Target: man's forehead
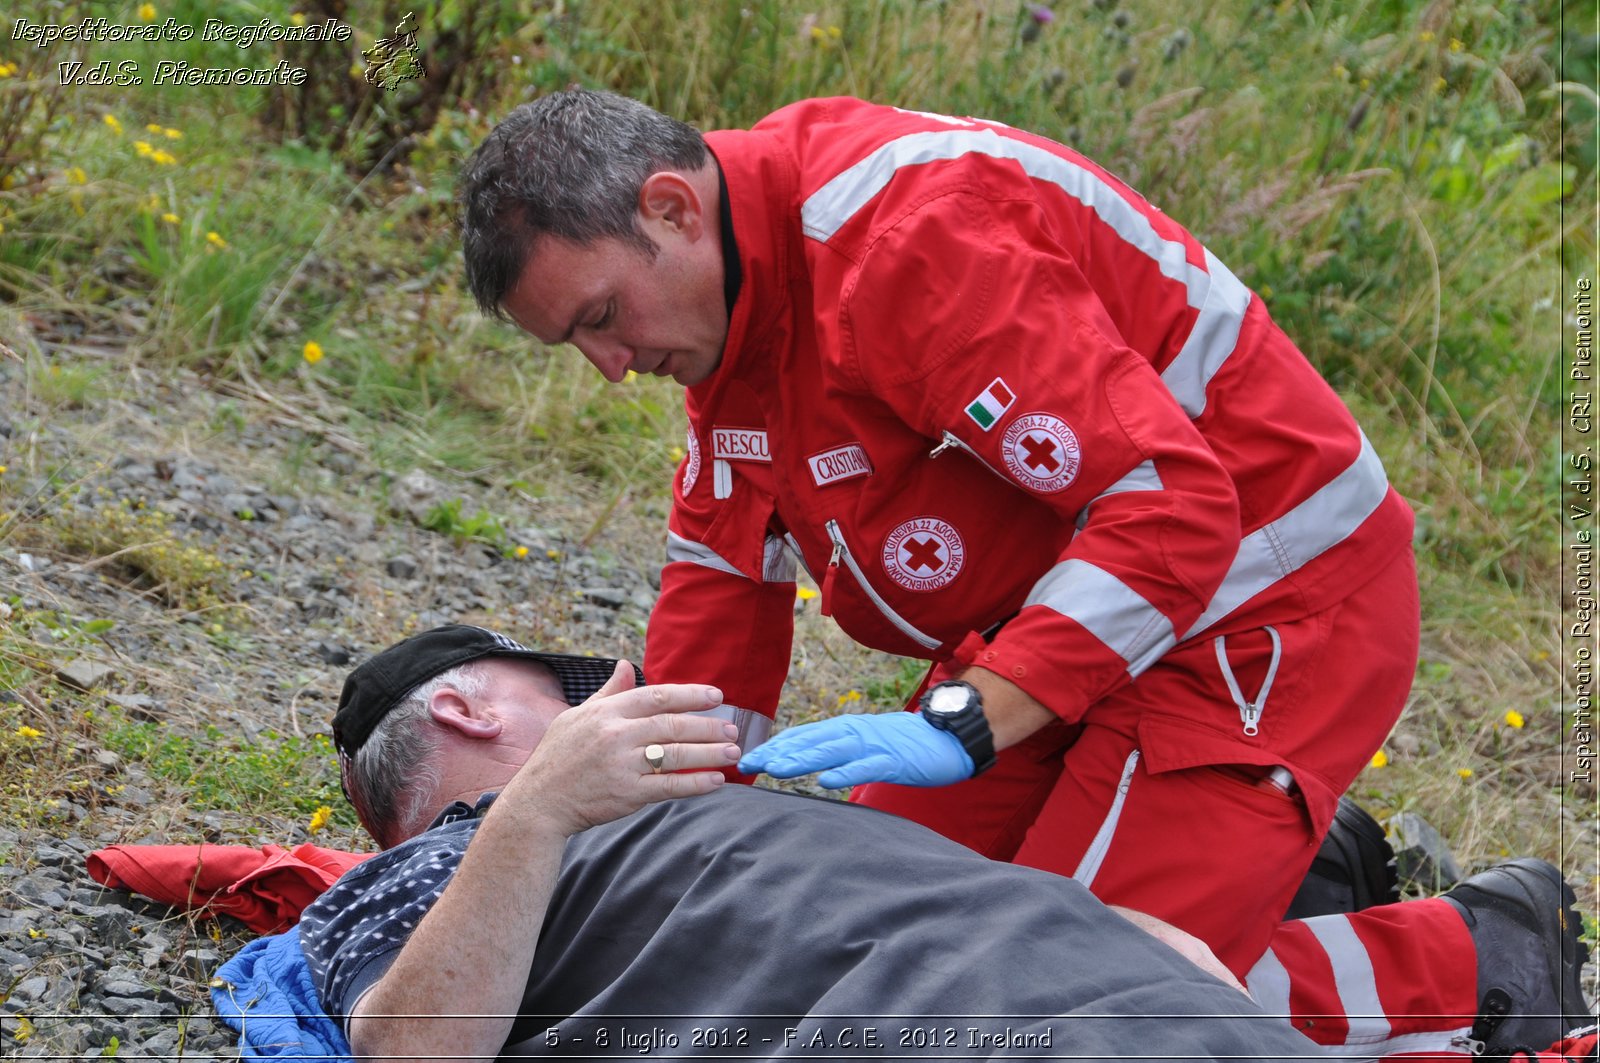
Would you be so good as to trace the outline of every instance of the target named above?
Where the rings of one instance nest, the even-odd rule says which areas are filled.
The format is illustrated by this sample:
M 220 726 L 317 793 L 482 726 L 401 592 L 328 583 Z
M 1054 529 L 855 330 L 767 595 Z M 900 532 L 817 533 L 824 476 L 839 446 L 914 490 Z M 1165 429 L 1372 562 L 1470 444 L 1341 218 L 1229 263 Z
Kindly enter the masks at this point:
M 513 681 L 520 680 L 532 683 L 544 692 L 565 702 L 565 696 L 559 679 L 551 666 L 525 658 L 487 657 L 478 662 L 491 677 Z
M 606 276 L 593 268 L 601 249 L 573 244 L 556 237 L 543 237 L 525 259 L 521 272 L 504 300 L 504 309 L 518 326 L 548 345 L 564 342 L 577 316 L 589 302 L 601 296 L 608 281 Z

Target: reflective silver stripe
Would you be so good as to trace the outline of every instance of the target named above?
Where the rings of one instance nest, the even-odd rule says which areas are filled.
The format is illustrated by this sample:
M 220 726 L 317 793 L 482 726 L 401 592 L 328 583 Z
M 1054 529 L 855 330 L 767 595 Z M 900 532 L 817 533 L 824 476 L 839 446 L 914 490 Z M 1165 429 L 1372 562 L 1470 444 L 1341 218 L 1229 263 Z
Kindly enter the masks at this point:
M 669 530 L 667 542 L 667 563 L 680 562 L 688 562 L 737 576 L 744 576 L 739 570 L 709 547 L 678 535 Z
M 1114 835 L 1126 797 L 1131 785 L 1131 780 L 1140 758 L 1140 751 L 1135 749 L 1129 755 L 1125 763 L 1115 796 L 1105 818 L 1076 870 L 1071 877 L 1086 887 L 1090 887 L 1104 860 Z
M 1287 1018 L 1290 1014 L 1290 979 L 1288 973 L 1270 947 L 1246 975 L 1245 981 L 1248 991 L 1261 1009 L 1270 1015 Z
M 761 713 L 731 705 L 724 704 L 715 708 L 696 712 L 690 714 L 723 719 L 735 723 L 738 729 L 738 735 L 735 741 L 741 751 L 746 752 L 762 744 L 770 737 L 774 724 L 771 718 Z
M 1194 637 L 1285 576 L 1291 574 L 1353 534 L 1387 497 L 1388 481 L 1380 459 L 1363 433 L 1360 452 L 1353 463 L 1290 512 L 1243 538 L 1234 561 L 1204 613 L 1185 634 L 1185 639 Z
M 1131 676 L 1137 676 L 1174 645 L 1176 640 L 1171 622 L 1164 614 L 1115 576 L 1088 562 L 1078 559 L 1068 559 L 1055 565 L 1033 586 L 1022 607 L 1042 605 L 1077 622 L 1123 659 Z
M 1096 502 L 1111 495 L 1128 492 L 1164 490 L 1164 486 L 1157 471 L 1153 460 L 1146 460 L 1087 503 L 1079 513 L 1076 524 L 1079 531 L 1084 528 L 1089 518 L 1090 511 Z
M 1316 938 L 1326 952 L 1332 968 L 1335 984 L 1350 1029 L 1345 1044 L 1362 1044 L 1389 1039 L 1391 1027 L 1378 995 L 1371 959 L 1345 915 L 1330 915 L 1303 920 L 1303 924 Z
M 1390 1037 L 1380 1041 L 1347 1042 L 1345 1046 L 1323 1046 L 1323 1052 L 1348 1063 L 1355 1061 L 1370 1061 L 1374 1063 L 1381 1059 L 1398 1055 L 1439 1053 L 1451 1057 L 1469 1058 L 1475 1053 L 1468 1048 L 1470 1025 L 1458 1029 L 1441 1031 L 1422 1031 Z M 1360 1050 L 1352 1053 L 1351 1048 Z
M 765 538 L 762 578 L 764 582 L 794 582 L 796 577 L 796 562 L 783 536 L 770 535 Z
M 1159 235 L 1148 218 L 1094 172 L 1033 144 L 1000 135 L 988 128 L 913 133 L 889 142 L 839 174 L 807 198 L 802 207 L 802 226 L 806 234 L 822 242 L 831 238 L 864 205 L 879 194 L 901 167 L 953 159 L 970 153 L 1016 161 L 1030 178 L 1050 182 L 1090 209 L 1123 240 L 1152 259 L 1162 274 L 1185 285 L 1189 305 L 1198 309 L 1204 305 L 1210 284 L 1201 269 L 1188 262 L 1185 244 Z
M 1191 281 L 1190 302 L 1194 306 L 1194 284 L 1203 283 L 1204 298 L 1197 318 L 1181 349 L 1161 375 L 1165 385 L 1191 419 L 1199 417 L 1206 405 L 1206 389 L 1210 381 L 1234 350 L 1251 297 L 1250 291 L 1210 251 L 1205 250 L 1208 274 Z
M 667 541 L 667 562 L 688 562 L 744 578 L 748 578 L 728 561 L 705 544 L 692 541 L 669 530 Z M 795 561 L 782 537 L 768 536 L 764 546 L 762 579 L 766 582 L 793 582 L 795 578 Z

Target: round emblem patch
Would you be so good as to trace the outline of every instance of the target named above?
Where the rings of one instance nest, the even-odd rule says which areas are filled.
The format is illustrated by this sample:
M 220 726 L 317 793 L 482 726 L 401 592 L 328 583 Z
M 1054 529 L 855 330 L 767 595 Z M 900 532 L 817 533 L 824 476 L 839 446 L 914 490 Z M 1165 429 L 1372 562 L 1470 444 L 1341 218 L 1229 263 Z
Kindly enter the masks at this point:
M 1043 413 L 1029 413 L 1015 418 L 1003 434 L 1001 450 L 1006 466 L 1017 481 L 1027 488 L 1042 493 L 1052 493 L 1064 489 L 1075 480 L 1080 466 L 1081 452 L 1077 436 L 1064 420 L 1052 415 Z
M 927 592 L 937 590 L 949 584 L 960 572 L 965 560 L 964 544 L 957 530 L 947 522 L 933 517 L 919 517 L 904 522 L 891 531 L 885 541 L 882 554 L 883 567 L 891 579 L 900 586 L 912 591 Z
M 687 462 L 684 472 L 682 484 L 682 493 L 686 496 L 691 492 L 699 474 L 701 466 L 701 457 L 696 434 L 691 426 L 687 432 Z

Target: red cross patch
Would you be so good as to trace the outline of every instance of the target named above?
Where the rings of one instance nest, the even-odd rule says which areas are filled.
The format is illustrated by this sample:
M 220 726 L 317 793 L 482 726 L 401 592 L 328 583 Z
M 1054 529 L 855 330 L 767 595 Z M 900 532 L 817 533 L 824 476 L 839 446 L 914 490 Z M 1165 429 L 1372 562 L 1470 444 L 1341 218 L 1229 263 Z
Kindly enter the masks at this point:
M 1029 413 L 1015 418 L 1007 428 L 1001 442 L 1001 452 L 1007 468 L 1015 479 L 1026 488 L 1041 493 L 1053 493 L 1064 489 L 1075 480 L 1080 466 L 1081 452 L 1077 437 L 1068 424 L 1057 416 L 1044 413 Z
M 885 571 L 896 584 L 910 590 L 924 592 L 938 590 L 954 580 L 964 565 L 965 551 L 961 536 L 952 525 L 935 517 L 918 517 L 904 522 L 891 531 L 885 541 L 882 553 L 882 563 Z

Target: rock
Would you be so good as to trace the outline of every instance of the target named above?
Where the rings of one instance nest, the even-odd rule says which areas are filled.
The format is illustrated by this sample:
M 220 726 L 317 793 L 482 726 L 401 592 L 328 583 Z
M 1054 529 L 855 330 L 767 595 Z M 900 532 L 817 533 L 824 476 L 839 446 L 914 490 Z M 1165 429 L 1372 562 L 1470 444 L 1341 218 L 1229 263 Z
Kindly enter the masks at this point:
M 23 980 L 13 987 L 10 994 L 11 998 L 23 1002 L 33 1002 L 41 1000 L 49 987 L 49 979 L 41 976 L 37 976 Z
M 134 693 L 106 694 L 107 700 L 127 711 L 134 718 L 148 722 L 155 722 L 164 718 L 164 706 L 154 698 L 146 694 Z
M 135 935 L 132 930 L 135 916 L 127 910 L 114 907 L 106 907 L 91 917 L 90 924 L 97 940 L 112 947 L 120 947 L 135 941 Z
M 121 765 L 122 759 L 120 755 L 114 751 L 101 749 L 95 753 L 93 759 L 97 765 L 108 770 L 113 771 Z
M 335 666 L 341 666 L 349 664 L 352 658 L 350 650 L 334 642 L 326 640 L 320 640 L 313 644 L 313 652 L 325 663 Z
M 89 691 L 115 677 L 117 673 L 113 667 L 83 658 L 78 658 L 57 670 L 55 674 L 57 680 L 67 685 L 83 691 Z
M 422 470 L 413 469 L 394 482 L 390 489 L 389 502 L 391 509 L 397 513 L 408 516 L 414 522 L 420 525 L 424 523 L 429 513 L 441 502 L 447 490 L 444 485 Z
M 154 1000 L 156 996 L 155 990 L 141 982 L 125 979 L 115 979 L 109 978 L 100 982 L 97 989 L 100 994 L 107 997 L 133 998 L 144 1000 Z
M 409 555 L 402 554 L 391 558 L 385 566 L 385 570 L 391 578 L 408 580 L 414 578 L 418 571 L 418 565 L 415 559 Z
M 33 853 L 34 862 L 43 867 L 59 868 L 64 865 L 77 863 L 81 855 L 68 849 L 46 844 L 37 847 Z
M 1390 817 L 1385 824 L 1396 856 L 1397 872 L 1403 884 L 1408 883 L 1430 894 L 1450 888 L 1462 878 L 1462 871 L 1439 831 L 1416 813 L 1403 812 Z
M 607 587 L 582 588 L 579 593 L 586 600 L 610 609 L 619 609 L 629 600 L 626 592 L 620 589 Z

